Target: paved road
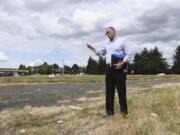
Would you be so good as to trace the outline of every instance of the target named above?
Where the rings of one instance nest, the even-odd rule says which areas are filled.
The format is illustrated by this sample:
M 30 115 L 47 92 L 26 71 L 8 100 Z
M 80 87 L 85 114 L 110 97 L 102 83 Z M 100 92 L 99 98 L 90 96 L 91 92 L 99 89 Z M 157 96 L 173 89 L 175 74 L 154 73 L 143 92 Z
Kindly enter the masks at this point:
M 94 90 L 101 90 L 105 89 L 105 85 L 104 82 L 100 82 L 96 83 L 92 82 L 94 83 L 75 83 L 69 84 L 71 83 L 63 84 L 47 84 L 27 85 L 7 86 L 0 86 L 0 110 L 8 108 L 21 108 L 27 105 L 36 106 L 50 106 L 59 104 L 58 101 L 66 100 L 70 100 L 76 102 L 76 100 L 75 99 L 82 96 L 98 96 L 98 94 L 89 94 L 87 95 L 87 91 Z M 170 80 L 167 80 L 163 81 L 127 81 L 127 85 L 129 88 L 140 87 L 151 87 L 152 85 L 166 83 L 170 83 L 179 82 L 177 81 Z

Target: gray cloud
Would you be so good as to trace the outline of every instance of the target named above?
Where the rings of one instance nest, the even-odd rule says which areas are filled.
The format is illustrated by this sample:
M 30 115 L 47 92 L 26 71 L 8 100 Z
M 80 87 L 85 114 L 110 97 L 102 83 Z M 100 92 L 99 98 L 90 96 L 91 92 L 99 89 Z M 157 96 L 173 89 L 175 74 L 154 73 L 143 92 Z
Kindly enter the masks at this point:
M 61 16 L 57 19 L 53 20 L 56 22 L 54 22 L 56 29 L 56 30 L 49 29 L 45 29 L 46 26 L 40 25 L 40 27 L 36 27 L 36 32 L 45 36 L 48 37 L 56 38 L 64 40 L 75 39 L 80 40 L 88 38 L 86 37 L 91 37 L 95 39 L 101 39 L 98 37 L 101 37 L 100 34 L 104 34 L 104 25 L 101 24 L 103 24 L 109 20 L 109 18 L 108 17 L 104 17 L 104 15 L 100 13 L 90 12 L 86 10 L 76 10 L 72 15 L 65 17 Z M 41 18 L 40 20 L 42 21 Z M 103 19 L 100 19 L 101 18 Z
M 16 35 L 18 33 L 19 35 L 22 31 L 22 28 L 20 27 L 18 23 L 11 20 L 0 20 L 0 27 L 1 31 L 5 31 L 12 35 Z
M 1 5 L 0 3 L 0 9 L 1 9 L 6 12 L 10 15 L 12 15 L 16 14 L 17 16 L 17 13 L 22 12 L 26 11 L 25 10 L 24 6 L 24 2 L 21 0 L 12 0 L 14 1 L 8 0 L 0 0 Z
M 160 41 L 165 42 L 173 40 L 178 40 L 180 37 L 180 6 L 166 5 L 160 5 L 150 10 L 148 10 L 144 12 L 138 17 L 137 16 L 135 23 L 133 24 L 129 24 L 132 26 L 127 26 L 129 27 L 123 29 L 121 32 L 122 35 L 130 36 L 132 40 L 138 40 L 144 42 L 153 42 Z
M 73 7 L 80 5 L 78 4 L 83 4 L 92 3 L 92 0 L 38 0 L 40 1 L 34 0 L 22 0 L 24 3 L 25 7 L 29 10 L 37 12 L 48 12 L 50 10 L 56 10 L 61 11 L 61 10 L 66 8 L 66 9 L 70 7 L 71 6 L 75 6 Z M 109 1 L 107 0 L 100 0 L 103 1 Z

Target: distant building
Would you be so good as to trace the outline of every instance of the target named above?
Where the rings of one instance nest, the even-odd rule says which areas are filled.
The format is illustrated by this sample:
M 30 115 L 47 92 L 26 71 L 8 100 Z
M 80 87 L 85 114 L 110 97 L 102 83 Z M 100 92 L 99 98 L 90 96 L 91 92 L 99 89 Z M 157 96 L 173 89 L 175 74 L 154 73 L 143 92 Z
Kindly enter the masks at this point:
M 19 74 L 23 75 L 27 75 L 28 74 L 28 70 L 21 70 L 10 68 L 0 68 L 0 76 L 18 76 Z

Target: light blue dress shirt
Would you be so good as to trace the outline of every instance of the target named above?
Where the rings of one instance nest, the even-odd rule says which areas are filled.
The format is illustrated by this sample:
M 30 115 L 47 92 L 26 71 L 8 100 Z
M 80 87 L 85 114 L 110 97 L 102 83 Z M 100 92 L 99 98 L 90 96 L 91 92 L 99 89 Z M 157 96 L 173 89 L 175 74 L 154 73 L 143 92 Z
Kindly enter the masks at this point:
M 95 51 L 96 55 L 103 56 L 105 55 L 106 57 L 106 64 L 111 64 L 111 56 L 114 55 L 121 55 L 121 56 L 123 55 L 124 56 L 123 61 L 126 61 L 124 62 L 128 63 L 130 62 L 132 58 L 132 54 L 130 48 L 129 50 L 128 44 L 127 44 L 122 40 L 118 37 L 117 37 L 112 41 L 107 41 L 103 47 L 95 49 Z

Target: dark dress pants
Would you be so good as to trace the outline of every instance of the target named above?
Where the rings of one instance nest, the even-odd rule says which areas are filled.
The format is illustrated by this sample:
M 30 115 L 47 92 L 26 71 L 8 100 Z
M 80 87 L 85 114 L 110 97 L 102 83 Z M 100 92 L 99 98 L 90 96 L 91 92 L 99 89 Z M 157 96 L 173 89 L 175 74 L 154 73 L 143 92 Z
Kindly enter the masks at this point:
M 119 97 L 120 111 L 125 114 L 128 114 L 127 106 L 126 91 L 126 72 L 125 74 L 124 69 L 118 70 L 111 67 L 109 66 L 111 65 L 107 65 L 106 78 L 105 77 L 106 89 L 106 111 L 107 115 L 115 114 L 114 113 L 114 103 L 115 91 L 115 87 L 117 88 L 118 96 Z

